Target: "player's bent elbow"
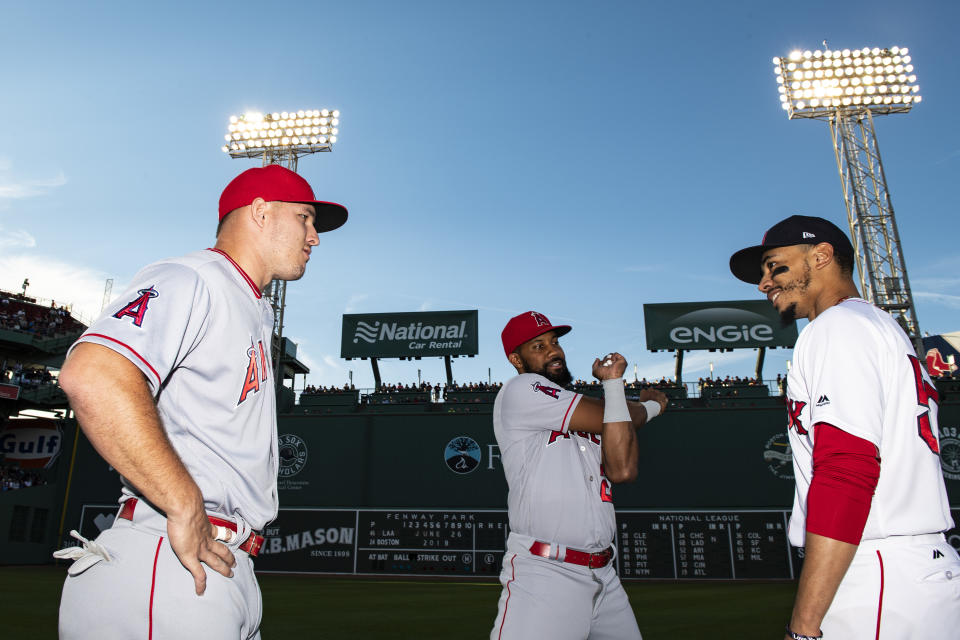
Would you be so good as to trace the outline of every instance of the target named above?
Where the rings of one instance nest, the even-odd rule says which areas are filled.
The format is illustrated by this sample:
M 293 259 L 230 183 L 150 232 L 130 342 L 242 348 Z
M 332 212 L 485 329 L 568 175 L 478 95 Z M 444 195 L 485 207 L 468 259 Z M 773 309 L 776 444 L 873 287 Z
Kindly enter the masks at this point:
M 636 466 L 628 465 L 622 468 L 614 470 L 606 470 L 607 479 L 616 484 L 623 483 L 632 482 L 636 480 L 638 476 L 638 470 Z

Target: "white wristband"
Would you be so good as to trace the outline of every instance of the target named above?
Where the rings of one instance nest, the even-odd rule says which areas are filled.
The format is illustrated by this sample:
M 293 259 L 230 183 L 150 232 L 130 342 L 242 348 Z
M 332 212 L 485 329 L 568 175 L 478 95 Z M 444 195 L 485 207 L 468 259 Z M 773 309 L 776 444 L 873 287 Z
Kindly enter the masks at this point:
M 646 422 L 648 422 L 660 414 L 661 406 L 659 402 L 650 400 L 639 403 L 644 406 L 647 415 Z
M 601 380 L 604 391 L 604 402 L 605 400 L 603 423 L 625 422 L 631 422 L 631 419 L 628 408 L 625 395 L 624 382 L 622 378 Z

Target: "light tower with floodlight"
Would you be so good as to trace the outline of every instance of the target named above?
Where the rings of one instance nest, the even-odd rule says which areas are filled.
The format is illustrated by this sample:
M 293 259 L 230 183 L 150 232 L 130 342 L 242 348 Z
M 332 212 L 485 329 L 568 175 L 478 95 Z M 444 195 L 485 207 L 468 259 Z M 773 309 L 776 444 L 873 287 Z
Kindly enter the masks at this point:
M 773 58 L 782 107 L 791 119 L 804 118 L 826 120 L 829 124 L 849 222 L 863 297 L 895 316 L 921 354 L 922 341 L 891 201 L 874 129 L 873 116 L 907 112 L 921 100 L 908 49 L 894 46 L 890 48 L 794 51 L 787 56 Z
M 299 157 L 321 152 L 330 152 L 337 141 L 340 111 L 323 109 L 266 113 L 249 112 L 240 116 L 231 116 L 222 150 L 233 158 L 262 158 L 262 166 L 277 164 L 296 172 Z M 278 387 L 282 384 L 280 369 L 285 301 L 286 281 L 272 280 L 266 293 L 274 312 L 273 351 L 275 380 Z

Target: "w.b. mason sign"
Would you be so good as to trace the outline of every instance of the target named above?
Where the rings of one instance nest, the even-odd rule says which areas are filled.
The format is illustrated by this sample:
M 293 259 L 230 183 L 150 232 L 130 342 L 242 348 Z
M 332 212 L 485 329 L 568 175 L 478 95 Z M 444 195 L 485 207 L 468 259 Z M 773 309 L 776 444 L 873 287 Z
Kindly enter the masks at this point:
M 459 356 L 478 355 L 478 310 L 460 310 L 454 311 L 366 314 L 344 314 L 343 319 L 341 347 L 341 357 L 347 358 L 364 357 L 417 357 L 455 355 Z
M 652 304 L 644 304 L 647 348 L 652 350 L 663 349 L 672 350 L 717 349 L 771 347 L 793 347 L 798 336 L 796 323 L 783 327 L 778 313 L 768 301 L 764 300 Z

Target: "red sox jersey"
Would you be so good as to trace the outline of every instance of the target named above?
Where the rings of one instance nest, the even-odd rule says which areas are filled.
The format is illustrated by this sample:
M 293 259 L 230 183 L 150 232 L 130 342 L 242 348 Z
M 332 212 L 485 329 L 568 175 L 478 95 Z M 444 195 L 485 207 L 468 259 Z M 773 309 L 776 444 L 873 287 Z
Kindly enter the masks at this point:
M 171 443 L 201 491 L 208 512 L 241 516 L 255 530 L 260 530 L 276 517 L 278 507 L 277 486 L 278 454 L 274 384 L 270 357 L 273 312 L 255 284 L 229 256 L 217 250 L 210 249 L 154 263 L 139 271 L 127 289 L 77 341 L 96 343 L 121 354 L 141 370 L 156 400 L 160 419 Z M 133 495 L 135 490 L 124 483 L 124 494 Z
M 814 424 L 825 422 L 874 444 L 880 454 L 880 474 L 862 540 L 943 532 L 953 527 L 939 458 L 937 394 L 905 333 L 890 315 L 862 299 L 848 299 L 822 313 L 803 329 L 796 344 L 787 387 L 788 428 L 796 480 L 795 499 L 788 538 L 795 547 L 804 545 L 807 495 L 813 473 Z
M 570 420 L 582 396 L 559 386 L 539 374 L 521 374 L 505 383 L 496 397 L 493 414 L 494 428 L 509 489 L 508 508 L 511 531 L 543 541 L 585 550 L 599 550 L 609 546 L 615 535 L 615 516 L 610 484 L 602 473 L 601 437 L 595 434 L 569 432 Z

